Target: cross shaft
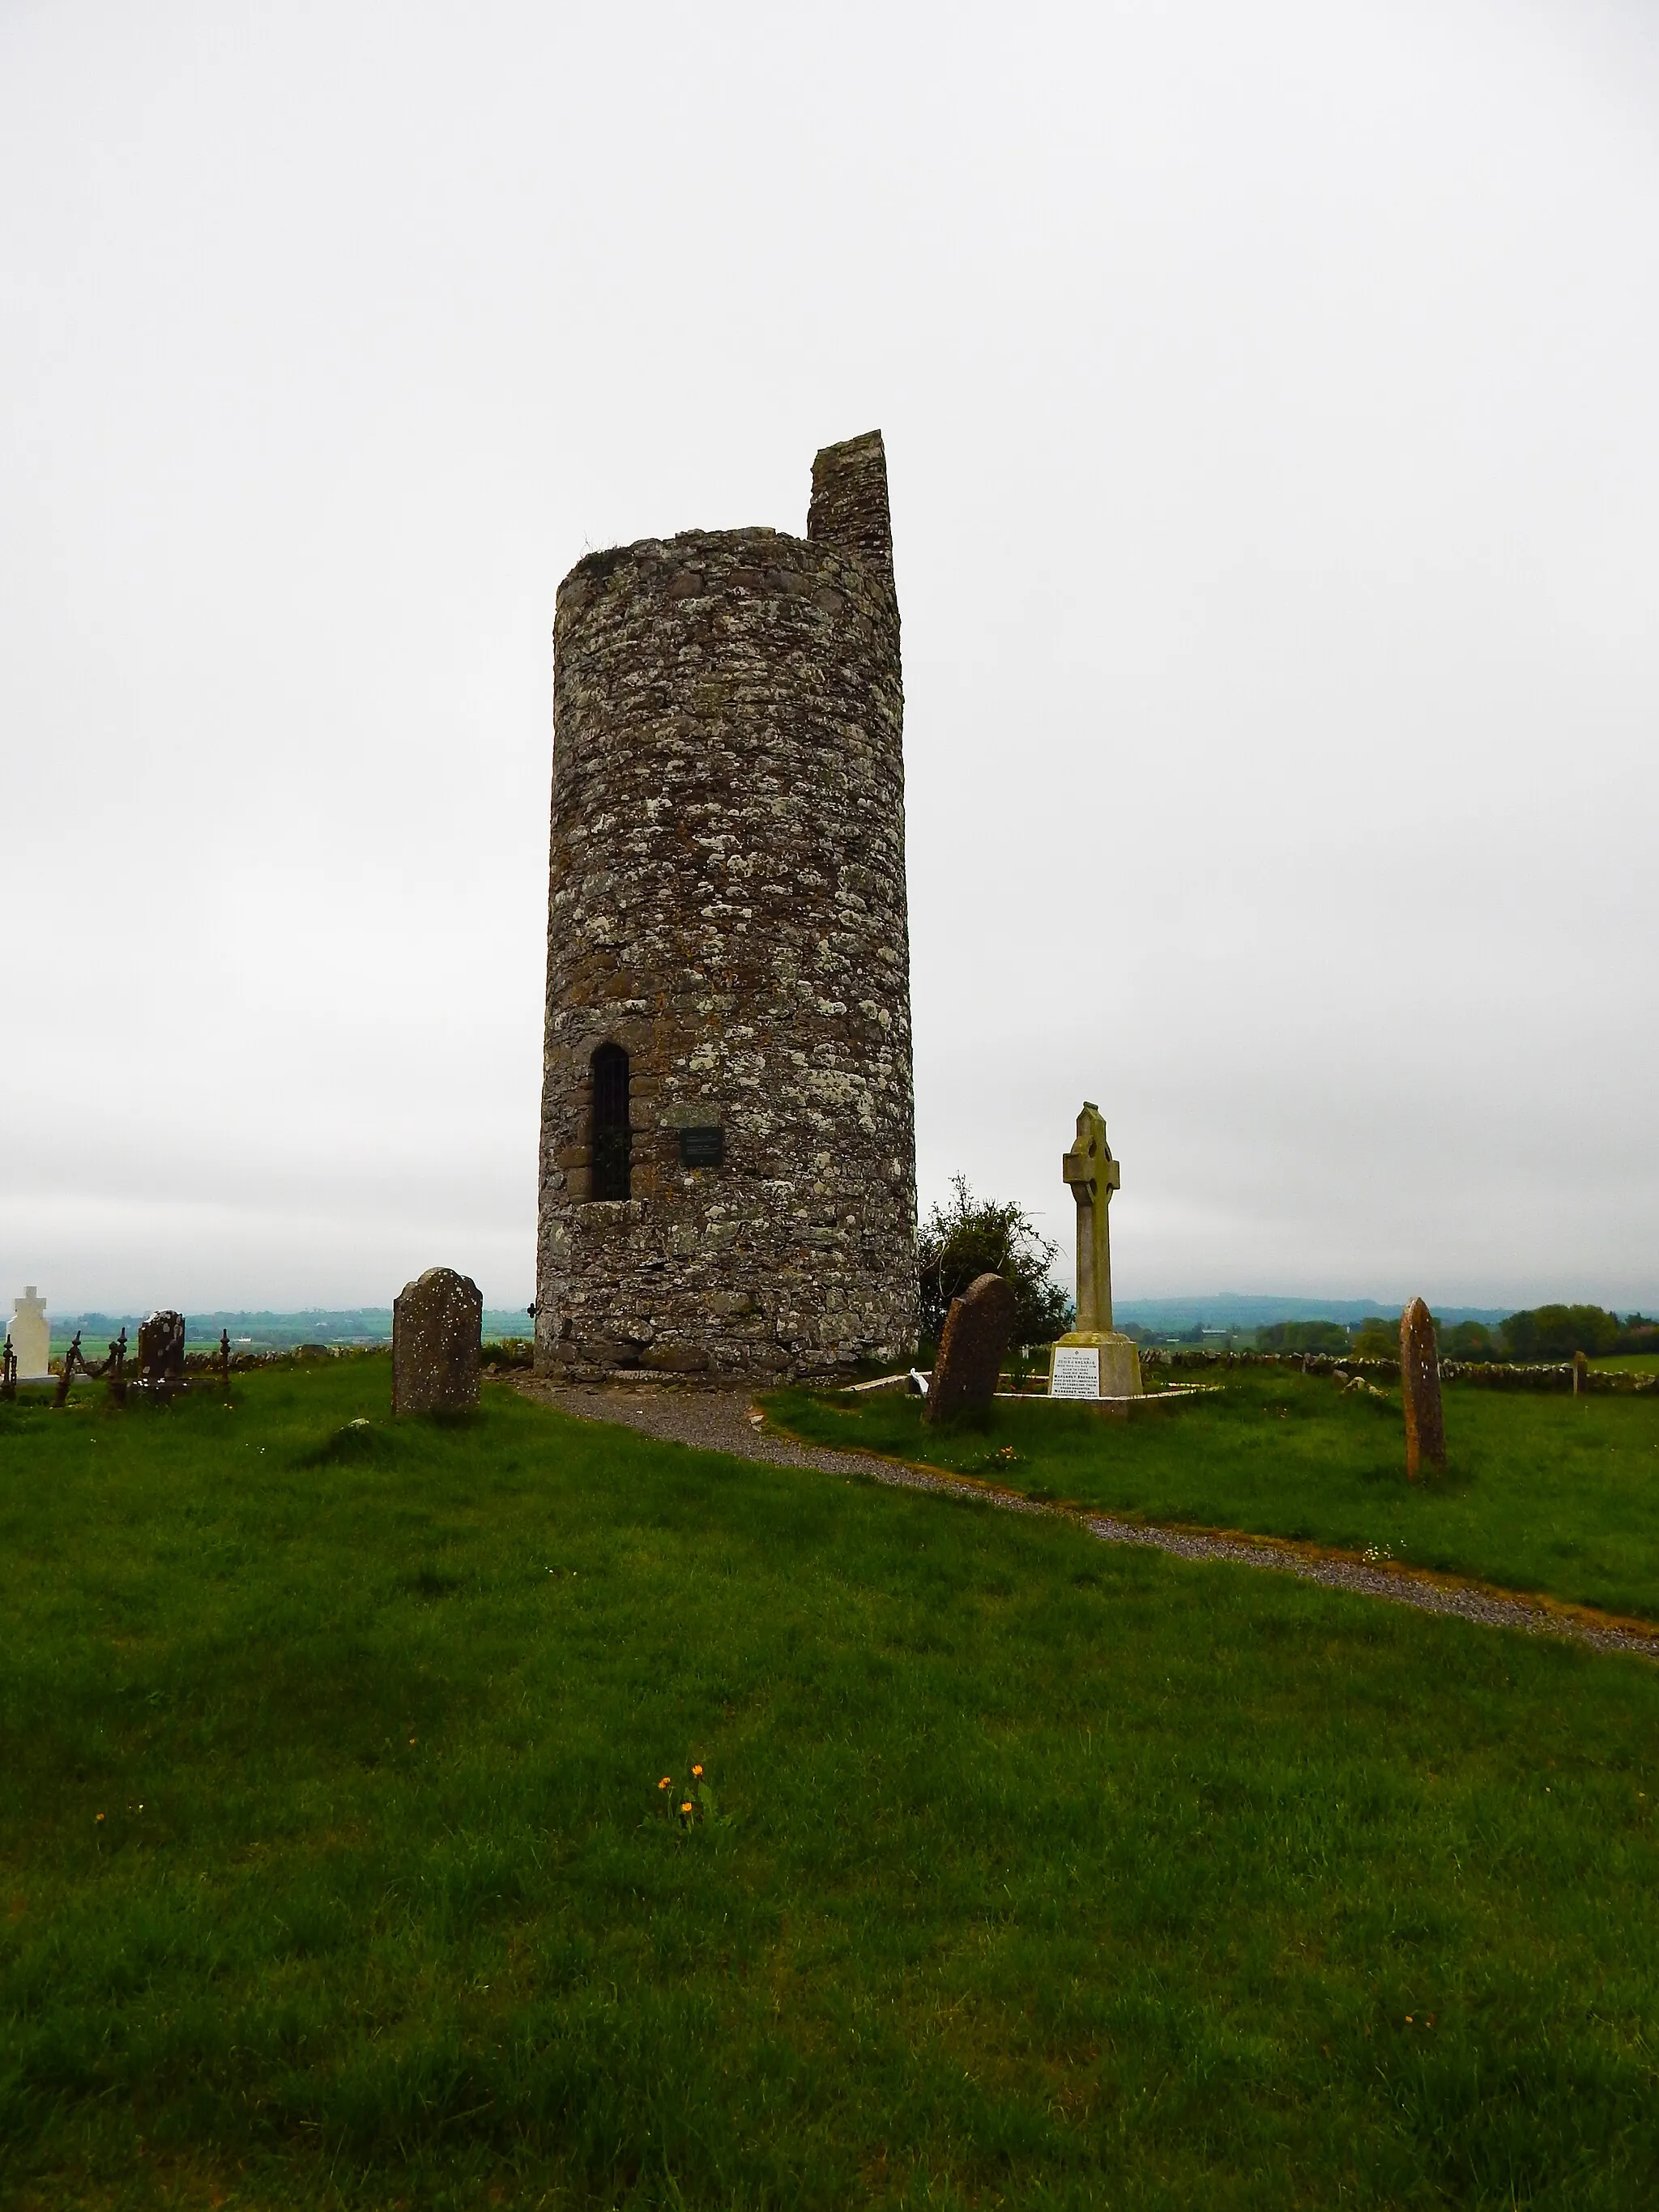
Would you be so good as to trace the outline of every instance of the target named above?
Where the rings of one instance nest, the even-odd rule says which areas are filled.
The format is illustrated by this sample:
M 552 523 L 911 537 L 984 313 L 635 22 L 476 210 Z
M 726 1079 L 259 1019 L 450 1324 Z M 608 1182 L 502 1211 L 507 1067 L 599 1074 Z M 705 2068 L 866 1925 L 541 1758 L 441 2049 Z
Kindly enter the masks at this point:
M 1097 1105 L 1086 1101 L 1079 1116 L 1074 1146 L 1063 1156 L 1062 1172 L 1077 1206 L 1077 1333 L 1112 1333 L 1113 1328 L 1108 1216 L 1111 1194 L 1121 1186 L 1120 1167 L 1107 1142 L 1104 1121 Z

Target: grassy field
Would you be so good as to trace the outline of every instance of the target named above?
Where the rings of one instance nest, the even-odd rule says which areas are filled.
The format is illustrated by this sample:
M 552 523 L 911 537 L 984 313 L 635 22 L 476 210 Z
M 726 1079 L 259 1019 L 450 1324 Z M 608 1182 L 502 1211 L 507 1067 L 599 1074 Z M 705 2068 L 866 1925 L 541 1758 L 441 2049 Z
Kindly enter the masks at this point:
M 1659 1352 L 1638 1352 L 1598 1357 L 1589 1361 L 1591 1366 L 1603 1370 L 1648 1374 L 1659 1371 Z
M 1446 1474 L 1413 1486 L 1406 1483 L 1400 1401 L 1345 1391 L 1329 1378 L 1241 1367 L 1225 1372 L 1223 1393 L 1117 1423 L 1065 1405 L 999 1401 L 988 1417 L 935 1433 L 921 1423 L 920 1401 L 906 1395 L 781 1393 L 768 1401 L 776 1419 L 797 1434 L 972 1473 L 1034 1495 L 1144 1518 L 1287 1535 L 1454 1572 L 1645 1619 L 1659 1620 L 1659 1400 L 1447 1389 L 1444 1398 L 1449 1463 Z
M 383 1358 L 248 1376 L 229 1411 L 205 1395 L 163 1412 L 0 1408 L 0 2199 L 20 2207 L 761 2206 L 1629 2207 L 1659 2191 L 1659 1668 L 1419 1614 L 1243 1569 L 1188 1565 L 953 1501 L 694 1453 L 563 1419 L 492 1387 L 474 1421 L 392 1424 Z M 715 1794 L 689 1826 L 678 1811 L 694 1763 Z

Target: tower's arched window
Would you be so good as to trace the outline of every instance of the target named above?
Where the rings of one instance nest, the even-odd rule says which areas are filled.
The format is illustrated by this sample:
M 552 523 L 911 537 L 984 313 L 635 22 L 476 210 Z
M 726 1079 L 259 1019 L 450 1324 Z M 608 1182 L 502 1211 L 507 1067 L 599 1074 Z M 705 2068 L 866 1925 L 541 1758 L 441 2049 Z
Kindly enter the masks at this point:
M 629 1058 L 625 1049 L 609 1042 L 598 1047 L 592 1056 L 592 1197 L 596 1200 L 627 1200 L 630 1195 Z

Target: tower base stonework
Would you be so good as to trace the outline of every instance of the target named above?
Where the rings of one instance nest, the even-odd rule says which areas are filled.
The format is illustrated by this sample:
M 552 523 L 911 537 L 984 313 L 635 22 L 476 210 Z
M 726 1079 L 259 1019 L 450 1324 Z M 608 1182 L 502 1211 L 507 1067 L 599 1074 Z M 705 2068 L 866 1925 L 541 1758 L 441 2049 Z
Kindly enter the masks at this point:
M 874 433 L 818 454 L 806 538 L 758 529 L 685 534 L 588 556 L 561 585 L 556 631 L 554 780 L 536 1325 L 537 1369 L 576 1379 L 623 1370 L 737 1382 L 823 1374 L 909 1352 L 916 1332 L 915 1208 L 898 625 L 883 445 Z

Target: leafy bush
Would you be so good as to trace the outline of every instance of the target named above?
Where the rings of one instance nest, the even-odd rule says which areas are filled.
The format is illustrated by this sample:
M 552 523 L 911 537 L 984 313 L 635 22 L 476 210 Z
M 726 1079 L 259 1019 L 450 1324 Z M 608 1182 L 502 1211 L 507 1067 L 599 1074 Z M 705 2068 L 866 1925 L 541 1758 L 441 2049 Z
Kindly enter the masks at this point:
M 484 1367 L 529 1368 L 533 1365 L 534 1347 L 532 1340 L 521 1339 L 484 1340 L 480 1348 L 481 1363 Z
M 1522 1362 L 1566 1360 L 1580 1351 L 1594 1358 L 1618 1349 L 1622 1329 L 1616 1316 L 1595 1305 L 1548 1304 L 1511 1315 L 1501 1325 L 1509 1355 Z
M 1474 1320 L 1467 1320 L 1438 1333 L 1440 1354 L 1443 1358 L 1474 1362 L 1488 1362 L 1503 1359 L 1504 1347 L 1486 1326 Z
M 1271 1351 L 1327 1352 L 1341 1353 L 1350 1349 L 1347 1330 L 1333 1321 L 1282 1322 L 1267 1326 L 1258 1333 L 1258 1348 Z
M 1042 1237 L 1021 1206 L 975 1199 L 965 1176 L 953 1177 L 948 1204 L 935 1204 L 921 1227 L 918 1242 L 921 1338 L 936 1346 L 951 1299 L 963 1294 L 977 1276 L 988 1273 L 1002 1275 L 1014 1292 L 1016 1307 L 1012 1340 L 1016 1346 L 1048 1342 L 1071 1327 L 1073 1302 L 1050 1273 L 1059 1248 Z
M 1399 1358 L 1401 1346 L 1400 1323 L 1378 1316 L 1370 1316 L 1362 1322 L 1352 1337 L 1350 1348 L 1355 1357 Z

